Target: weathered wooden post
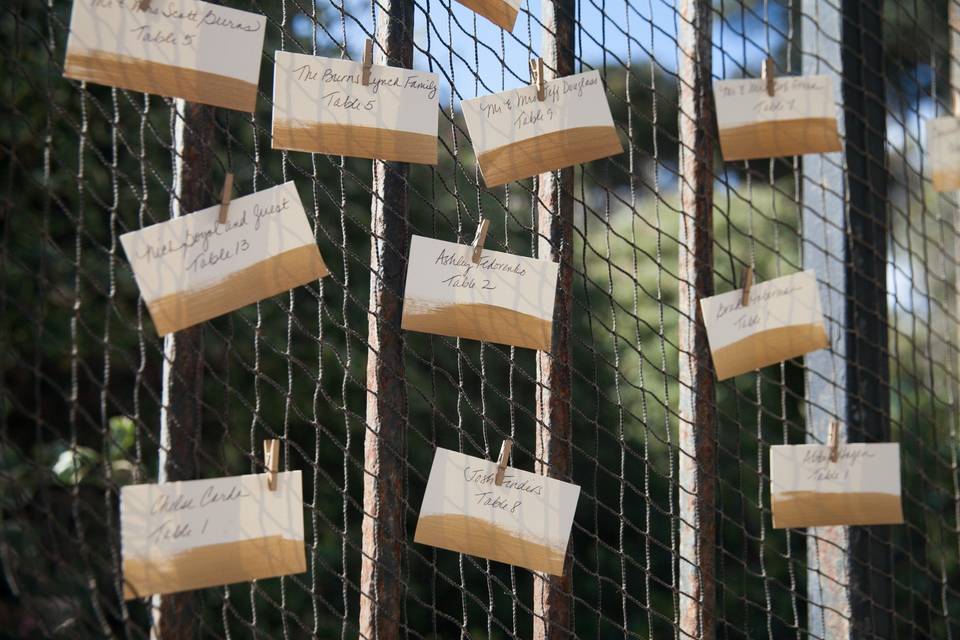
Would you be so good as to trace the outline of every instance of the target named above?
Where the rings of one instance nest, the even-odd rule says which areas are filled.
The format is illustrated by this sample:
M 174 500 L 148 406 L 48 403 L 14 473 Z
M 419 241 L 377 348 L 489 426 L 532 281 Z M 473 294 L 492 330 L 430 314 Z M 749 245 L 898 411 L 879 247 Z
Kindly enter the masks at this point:
M 559 266 L 554 314 L 551 352 L 537 352 L 537 393 L 536 471 L 541 474 L 569 481 L 572 470 L 572 415 L 571 408 L 572 366 L 573 254 L 572 247 L 574 170 L 570 168 L 539 175 L 537 217 L 539 238 L 536 256 L 558 262 Z M 533 637 L 537 640 L 560 640 L 574 637 L 572 626 L 572 566 L 568 556 L 565 575 L 557 577 L 538 573 L 534 574 L 534 606 Z M 574 74 L 574 29 L 575 5 L 572 0 L 542 0 L 542 17 L 544 28 L 542 56 L 545 68 L 545 80 Z
M 202 340 L 202 324 L 167 335 L 164 340 L 164 358 L 162 374 L 162 402 L 160 420 L 159 483 L 194 479 L 196 469 L 196 452 L 200 444 L 203 373 Z M 178 99 L 175 103 L 175 133 L 174 200 L 171 213 L 174 218 L 211 206 L 211 173 L 215 124 L 215 108 Z M 160 640 L 185 640 L 195 638 L 199 623 L 193 592 L 155 596 L 154 601 L 152 635 Z
M 404 526 L 403 469 L 406 447 L 407 407 L 401 326 L 402 302 L 408 238 L 407 201 L 408 164 L 376 160 L 373 164 L 373 189 L 371 211 L 371 269 L 368 340 L 366 429 L 364 445 L 364 515 L 362 525 L 362 548 L 360 616 L 360 638 L 372 640 L 394 640 L 400 637 L 400 619 L 402 608 L 402 563 L 405 540 Z M 413 0 L 388 0 L 378 6 L 376 63 L 412 69 Z
M 680 52 L 678 73 L 680 85 L 679 135 L 681 212 L 679 235 L 679 313 L 679 498 L 680 534 L 679 573 L 680 578 L 679 625 L 684 637 L 710 639 L 715 637 L 715 572 L 716 434 L 715 379 L 705 330 L 699 307 L 700 299 L 713 295 L 713 164 L 716 135 L 711 79 L 711 53 L 712 3 L 708 0 L 683 0 L 680 4 L 679 40 Z

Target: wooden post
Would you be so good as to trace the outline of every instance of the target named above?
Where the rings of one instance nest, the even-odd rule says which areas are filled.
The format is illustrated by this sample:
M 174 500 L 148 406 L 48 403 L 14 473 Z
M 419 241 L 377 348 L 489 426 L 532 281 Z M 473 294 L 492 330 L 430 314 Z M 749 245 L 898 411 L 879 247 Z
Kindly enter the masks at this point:
M 804 358 L 806 386 L 808 442 L 826 444 L 831 418 L 840 420 L 839 440 L 847 442 L 846 340 L 845 206 L 844 201 L 845 184 L 842 155 L 838 153 L 806 156 L 803 161 L 802 199 L 803 267 L 816 270 L 826 326 L 831 342 L 830 348 L 809 354 Z M 808 627 L 810 637 L 842 639 L 850 637 L 849 575 L 847 561 L 849 542 L 846 527 L 820 527 L 808 529 L 807 554 Z M 803 74 L 826 74 L 834 78 L 834 98 L 839 108 L 842 98 L 841 82 L 835 71 L 841 67 L 841 15 L 837 5 L 823 0 L 803 0 L 801 25 L 802 69 Z M 845 126 L 841 118 L 839 124 L 842 133 Z
M 164 340 L 164 359 L 162 373 L 162 402 L 160 419 L 159 483 L 188 480 L 195 478 L 196 452 L 200 445 L 203 374 L 202 341 L 202 324 L 167 335 Z M 174 190 L 176 195 L 172 214 L 174 218 L 211 206 L 212 146 L 215 128 L 215 111 L 213 107 L 191 103 L 176 99 Z M 193 592 L 155 596 L 151 636 L 159 640 L 185 640 L 194 638 L 200 625 Z
M 406 447 L 407 407 L 401 326 L 402 301 L 408 240 L 407 200 L 407 163 L 377 161 L 373 163 L 371 218 L 372 239 L 368 342 L 366 431 L 364 445 L 364 515 L 362 523 L 362 547 L 360 615 L 359 619 L 360 637 L 366 640 L 397 640 L 401 635 L 403 547 L 406 542 L 404 523 L 403 469 Z M 413 0 L 387 0 L 379 5 L 376 55 L 378 63 L 412 69 Z
M 537 223 L 539 236 L 537 251 L 538 258 L 559 262 L 559 269 L 553 323 L 551 352 L 537 352 L 537 390 L 536 473 L 569 481 L 572 470 L 572 420 L 571 403 L 572 369 L 573 252 L 572 248 L 574 172 L 572 168 L 539 175 L 538 181 Z M 564 576 L 555 576 L 535 572 L 533 586 L 533 637 L 537 640 L 563 640 L 574 637 L 572 626 L 572 564 L 568 555 Z M 542 0 L 542 19 L 544 24 L 543 53 L 545 80 L 574 74 L 574 29 L 575 5 L 572 0 Z
M 679 623 L 681 634 L 688 638 L 711 639 L 715 637 L 715 571 L 716 437 L 715 376 L 699 305 L 700 300 L 713 294 L 713 163 L 716 134 L 711 82 L 711 0 L 684 0 L 680 3 L 679 40 L 680 111 L 679 115 L 681 216 L 680 220 L 679 285 L 679 486 L 680 553 L 679 562 Z

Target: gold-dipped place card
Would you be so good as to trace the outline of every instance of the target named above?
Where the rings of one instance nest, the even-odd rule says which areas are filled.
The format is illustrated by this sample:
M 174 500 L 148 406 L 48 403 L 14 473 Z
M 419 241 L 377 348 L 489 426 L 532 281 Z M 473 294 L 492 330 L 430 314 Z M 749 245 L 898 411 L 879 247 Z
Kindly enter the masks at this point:
M 269 473 L 202 480 L 126 486 L 121 489 L 120 510 L 124 597 L 130 599 L 305 572 L 302 476 L 300 471 L 277 473 L 275 490 L 268 488 Z
M 321 257 L 295 184 L 288 183 L 233 200 L 228 205 L 226 223 L 219 224 L 219 205 L 122 235 L 121 242 L 133 269 L 136 281 L 158 332 L 161 336 L 213 318 L 327 275 L 328 271 Z
M 557 575 L 563 575 L 567 547 L 580 491 L 580 486 L 528 472 L 508 467 L 500 485 L 496 485 L 497 463 L 438 447 L 431 469 L 415 535 L 415 542 Z
M 934 189 L 939 192 L 960 190 L 960 118 L 947 116 L 933 119 L 927 121 L 927 142 L 929 150 L 929 165 Z
M 594 70 L 545 82 L 544 101 L 538 100 L 537 88 L 529 86 L 463 101 L 462 109 L 485 184 L 489 187 L 621 153 L 623 149 L 615 128 L 599 72 Z
M 474 12 L 489 20 L 498 26 L 508 31 L 512 31 L 518 14 L 520 6 L 519 0 L 458 0 L 458 2 Z
M 455 337 L 459 337 L 543 350 L 550 350 L 558 268 L 556 263 L 484 249 L 477 264 L 472 261 L 473 247 L 414 235 L 411 240 L 407 270 L 402 321 L 402 329 Z
M 154 2 L 142 11 L 138 0 L 74 0 L 64 70 L 64 77 L 131 90 L 185 99 L 189 101 L 248 112 L 255 110 L 266 20 L 265 16 L 197 0 L 166 0 Z
M 833 79 L 825 76 L 783 76 L 774 80 L 774 95 L 768 95 L 766 79 L 744 79 L 715 81 L 714 92 L 722 156 L 728 161 L 789 156 L 840 151 L 841 147 L 833 90 Z
M 742 290 L 736 290 L 701 300 L 701 310 L 718 379 L 722 380 L 811 352 L 829 346 L 824 324 L 815 272 L 808 270 L 752 285 L 748 303 L 744 305 Z
M 898 443 L 850 443 L 837 445 L 836 461 L 831 460 L 831 447 L 824 445 L 778 445 L 770 447 L 770 487 L 774 528 L 797 528 L 818 526 L 896 524 L 903 522 L 900 476 L 900 452 Z
M 363 86 L 363 63 L 287 52 L 277 51 L 274 78 L 272 148 L 435 165 L 438 161 L 439 80 L 436 74 L 389 66 L 371 65 L 367 85 Z

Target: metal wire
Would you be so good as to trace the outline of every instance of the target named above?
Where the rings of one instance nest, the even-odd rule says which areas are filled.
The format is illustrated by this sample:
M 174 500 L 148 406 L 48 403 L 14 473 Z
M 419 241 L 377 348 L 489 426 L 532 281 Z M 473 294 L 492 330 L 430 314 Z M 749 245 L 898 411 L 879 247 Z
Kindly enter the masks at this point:
M 0 630 L 15 637 L 149 637 L 153 617 L 149 601 L 123 602 L 117 502 L 123 484 L 157 480 L 164 345 L 155 334 L 117 240 L 121 234 L 168 218 L 177 205 L 175 128 L 184 123 L 172 100 L 62 79 L 69 3 L 11 0 L 2 8 L 0 162 L 3 172 L 0 312 L 2 388 L 0 423 Z M 681 638 L 680 552 L 678 419 L 679 229 L 677 8 L 660 0 L 576 0 L 576 70 L 601 69 L 625 154 L 585 165 L 575 172 L 572 480 L 583 487 L 571 541 L 573 601 L 569 638 Z M 284 468 L 304 470 L 308 573 L 199 591 L 194 625 L 202 638 L 358 637 L 362 541 L 369 307 L 372 176 L 370 161 L 270 149 L 271 88 L 263 82 L 255 115 L 219 112 L 215 124 L 215 168 L 207 188 L 213 205 L 223 171 L 235 172 L 240 194 L 295 180 L 331 273 L 327 278 L 206 323 L 203 333 L 202 437 L 192 450 L 199 478 L 258 471 L 262 438 L 282 437 Z M 866 616 L 894 622 L 863 637 L 960 639 L 960 497 L 956 199 L 932 193 L 925 161 L 924 119 L 949 111 L 950 39 L 946 3 L 919 0 L 884 4 L 886 143 L 888 178 L 885 272 L 886 310 L 890 406 L 879 407 L 901 447 L 906 524 L 889 529 L 885 558 L 892 595 Z M 513 466 L 535 468 L 536 356 L 527 350 L 419 334 L 405 335 L 403 385 L 409 401 L 403 472 L 402 638 L 529 638 L 535 610 L 532 576 L 526 571 L 413 543 L 413 530 L 435 446 L 493 458 L 503 437 L 515 439 Z M 817 532 L 771 528 L 767 454 L 770 444 L 802 443 L 815 433 L 805 419 L 804 364 L 800 359 L 717 385 L 716 637 L 727 638 L 823 637 L 809 627 L 808 544 Z M 528 181 L 485 190 L 459 110 L 460 100 L 528 83 L 527 60 L 542 53 L 543 21 L 537 4 L 524 2 L 513 34 L 497 29 L 452 0 L 415 2 L 414 65 L 442 76 L 440 164 L 411 167 L 407 181 L 411 232 L 467 243 L 481 215 L 493 221 L 486 246 L 527 256 L 538 252 L 537 185 Z M 714 278 L 717 292 L 732 289 L 745 263 L 766 280 L 803 269 L 801 160 L 716 164 L 714 212 Z M 807 16 L 797 2 L 735 0 L 714 4 L 714 77 L 758 76 L 762 59 L 773 54 L 781 74 L 799 73 L 799 33 Z M 357 59 L 383 7 L 351 1 L 240 0 L 228 3 L 269 17 L 263 66 L 271 68 L 275 49 Z

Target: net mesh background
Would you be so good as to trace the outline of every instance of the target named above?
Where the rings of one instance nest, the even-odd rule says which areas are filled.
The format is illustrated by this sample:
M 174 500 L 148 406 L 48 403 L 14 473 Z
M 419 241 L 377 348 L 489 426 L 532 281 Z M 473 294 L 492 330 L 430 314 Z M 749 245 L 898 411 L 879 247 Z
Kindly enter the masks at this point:
M 156 335 L 118 239 L 121 234 L 169 219 L 178 205 L 176 128 L 196 126 L 172 100 L 62 78 L 71 2 L 12 0 L 1 7 L 0 278 L 0 637 L 149 637 L 153 612 L 149 600 L 123 601 L 118 503 L 121 486 L 158 480 L 165 343 Z M 407 238 L 382 237 L 370 223 L 377 177 L 371 161 L 271 149 L 273 57 L 276 50 L 358 59 L 385 9 L 378 1 L 235 0 L 229 5 L 268 16 L 256 114 L 213 110 L 212 165 L 200 187 L 214 205 L 225 173 L 234 172 L 237 195 L 295 180 L 330 276 L 205 323 L 199 345 L 203 381 L 180 380 L 180 392 L 193 390 L 200 435 L 187 445 L 185 463 L 199 479 L 262 471 L 262 439 L 282 438 L 282 468 L 303 470 L 307 573 L 196 591 L 192 618 L 199 638 L 356 638 L 360 633 L 364 440 L 375 426 L 367 421 L 370 297 L 380 275 L 371 265 L 371 242 L 387 243 L 405 256 Z M 571 539 L 572 614 L 566 638 L 683 638 L 681 573 L 694 561 L 681 553 L 683 487 L 680 427 L 680 322 L 690 319 L 680 299 L 682 234 L 680 113 L 683 6 L 657 0 L 575 0 L 575 71 L 600 70 L 624 153 L 572 170 L 573 223 L 569 251 L 572 273 L 571 480 L 582 487 Z M 890 594 L 864 615 L 877 622 L 868 637 L 960 638 L 960 471 L 958 463 L 957 201 L 930 186 L 924 120 L 951 112 L 948 2 L 866 2 L 883 31 L 860 33 L 881 46 L 886 174 L 883 269 L 862 274 L 877 281 L 885 343 L 875 345 L 889 366 L 888 405 L 870 408 L 890 424 L 890 440 L 900 442 L 905 525 L 863 529 L 874 551 L 847 560 L 881 566 Z M 436 445 L 495 460 L 504 437 L 514 438 L 513 467 L 536 469 L 537 355 L 531 350 L 409 332 L 402 336 L 403 373 L 392 381 L 408 398 L 402 459 L 399 634 L 409 638 L 531 638 L 537 596 L 530 571 L 413 543 L 416 519 Z M 810 577 L 829 584 L 831 573 L 808 563 L 819 530 L 776 530 L 771 525 L 768 455 L 770 445 L 823 440 L 807 415 L 805 384 L 811 374 L 798 359 L 716 384 L 716 469 L 715 617 L 719 638 L 829 637 L 809 625 Z M 539 3 L 523 1 L 513 33 L 500 30 L 453 1 L 415 0 L 412 66 L 441 76 L 439 165 L 412 165 L 404 178 L 411 233 L 469 244 L 481 217 L 492 220 L 486 248 L 542 258 L 537 178 L 485 189 L 459 108 L 461 100 L 528 84 L 530 56 L 544 55 L 545 28 Z M 713 281 L 717 293 L 737 288 L 744 265 L 753 265 L 760 281 L 802 270 L 813 232 L 836 227 L 844 213 L 822 218 L 805 158 L 722 163 L 713 164 Z M 756 77 L 767 54 L 783 76 L 801 74 L 801 58 L 821 55 L 802 35 L 820 28 L 810 2 L 722 1 L 710 6 L 713 78 Z M 847 309 L 869 303 L 838 287 Z M 841 153 L 816 161 L 847 170 Z M 828 257 L 855 271 L 860 266 L 835 253 Z M 820 73 L 838 74 L 834 61 L 824 58 Z M 842 361 L 856 354 L 832 349 L 828 356 Z M 861 328 L 847 325 L 848 346 Z M 865 240 L 848 232 L 847 246 Z

